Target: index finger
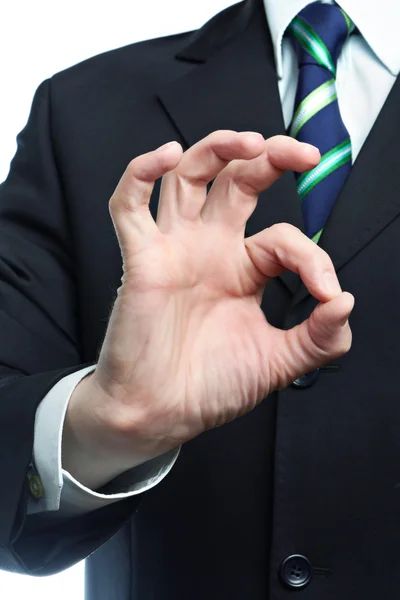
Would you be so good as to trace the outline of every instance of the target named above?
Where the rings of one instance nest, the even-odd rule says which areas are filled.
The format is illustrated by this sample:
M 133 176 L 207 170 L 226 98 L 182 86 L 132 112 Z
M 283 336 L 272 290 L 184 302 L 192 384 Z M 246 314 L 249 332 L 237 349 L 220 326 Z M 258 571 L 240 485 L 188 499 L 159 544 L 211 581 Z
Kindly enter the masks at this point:
M 244 240 L 248 254 L 254 265 L 259 272 L 260 283 L 267 281 L 271 278 L 281 274 L 288 269 L 300 275 L 309 292 L 322 303 L 331 300 L 342 292 L 332 261 L 328 254 L 297 228 L 287 223 L 280 223 Z

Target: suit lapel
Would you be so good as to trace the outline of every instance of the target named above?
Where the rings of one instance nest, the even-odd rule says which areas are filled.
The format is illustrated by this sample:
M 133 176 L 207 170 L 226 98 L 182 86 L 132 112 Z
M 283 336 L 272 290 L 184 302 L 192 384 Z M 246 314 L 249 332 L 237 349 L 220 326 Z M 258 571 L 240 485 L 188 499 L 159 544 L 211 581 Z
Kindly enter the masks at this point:
M 382 232 L 385 227 L 400 214 L 400 195 L 398 189 L 398 173 L 400 161 L 400 145 L 399 141 L 400 123 L 400 77 L 395 83 L 373 127 L 354 164 L 351 173 L 336 202 L 320 240 L 320 246 L 325 249 L 333 260 L 337 272 L 378 235 Z M 295 305 L 309 294 L 302 284 L 294 300 Z
M 213 131 L 220 129 L 229 129 L 239 131 L 259 131 L 265 138 L 285 133 L 277 82 L 272 45 L 262 2 L 258 0 L 248 0 L 220 14 L 195 35 L 194 41 L 177 56 L 179 60 L 191 61 L 200 63 L 186 75 L 159 91 L 159 97 L 170 117 L 189 147 Z M 271 188 L 261 195 L 256 209 L 247 225 L 246 235 L 250 236 L 277 222 L 289 222 L 303 230 L 304 226 L 294 177 L 292 173 L 287 173 Z M 282 280 L 293 293 L 299 282 L 290 274 L 284 274 Z

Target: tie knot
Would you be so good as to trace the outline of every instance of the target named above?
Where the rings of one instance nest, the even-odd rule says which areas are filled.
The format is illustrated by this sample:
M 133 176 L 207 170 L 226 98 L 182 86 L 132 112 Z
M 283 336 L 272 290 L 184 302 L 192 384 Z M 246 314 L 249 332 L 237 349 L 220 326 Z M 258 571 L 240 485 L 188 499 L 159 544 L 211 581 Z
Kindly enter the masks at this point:
M 306 64 L 318 65 L 327 69 L 335 78 L 337 60 L 344 43 L 353 30 L 353 23 L 345 12 L 336 4 L 324 4 L 320 2 L 314 2 L 305 7 L 293 20 L 287 30 L 292 36 L 299 61 L 299 66 Z

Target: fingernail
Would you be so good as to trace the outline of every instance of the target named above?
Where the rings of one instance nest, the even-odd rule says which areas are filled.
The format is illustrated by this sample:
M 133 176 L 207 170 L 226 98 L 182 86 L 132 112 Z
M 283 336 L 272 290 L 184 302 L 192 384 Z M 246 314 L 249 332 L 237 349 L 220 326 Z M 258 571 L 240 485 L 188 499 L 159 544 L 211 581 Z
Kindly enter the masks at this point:
M 348 314 L 339 321 L 339 324 L 343 326 L 345 326 L 348 322 L 352 312 L 355 304 L 355 300 L 353 296 L 351 296 L 351 309 L 350 309 Z M 343 293 L 347 296 L 349 294 L 346 292 Z
M 326 271 L 323 275 L 323 286 L 327 294 L 334 296 L 338 295 L 342 292 L 341 288 L 336 276 L 332 273 Z
M 264 140 L 264 137 L 259 133 L 250 131 L 248 132 L 244 131 L 246 132 L 239 132 L 239 135 L 242 136 L 251 136 L 255 138 L 255 137 L 260 138 Z
M 311 144 L 303 142 L 300 142 L 301 144 L 304 149 L 309 150 L 314 152 L 315 151 L 319 151 L 317 147 Z
M 301 144 L 306 152 L 306 153 L 310 158 L 313 162 L 320 160 L 321 156 L 319 149 L 317 147 L 307 143 L 301 142 Z
M 156 152 L 160 152 L 164 151 L 169 148 L 179 143 L 177 141 L 173 141 L 168 143 L 167 143 L 156 149 Z
M 312 164 L 311 166 L 318 164 L 321 159 L 321 152 L 316 147 L 306 143 L 302 142 L 302 146 L 303 145 L 307 155 Z

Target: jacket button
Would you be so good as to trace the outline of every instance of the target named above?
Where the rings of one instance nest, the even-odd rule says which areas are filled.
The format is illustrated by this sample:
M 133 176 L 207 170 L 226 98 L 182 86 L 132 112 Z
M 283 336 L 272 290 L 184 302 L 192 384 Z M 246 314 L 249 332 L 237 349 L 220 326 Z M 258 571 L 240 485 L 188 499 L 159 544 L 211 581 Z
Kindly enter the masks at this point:
M 32 496 L 37 500 L 41 499 L 44 495 L 44 490 L 42 482 L 39 476 L 35 475 L 29 477 L 29 490 Z
M 308 373 L 297 379 L 292 382 L 292 385 L 297 388 L 307 388 L 313 385 L 316 381 L 319 375 L 319 369 L 315 369 L 315 370 Z
M 312 568 L 310 563 L 307 558 L 301 555 L 292 555 L 282 562 L 280 569 L 280 576 L 283 583 L 290 588 L 295 589 L 300 589 L 306 587 L 312 579 Z

